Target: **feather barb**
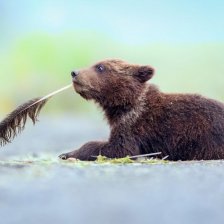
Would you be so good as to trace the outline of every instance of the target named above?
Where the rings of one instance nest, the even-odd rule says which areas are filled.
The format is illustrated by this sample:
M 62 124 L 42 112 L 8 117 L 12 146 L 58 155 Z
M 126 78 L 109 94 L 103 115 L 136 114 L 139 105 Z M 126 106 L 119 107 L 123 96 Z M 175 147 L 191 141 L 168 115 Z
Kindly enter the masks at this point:
M 73 85 L 71 84 L 67 86 L 66 86 L 47 95 L 43 97 L 40 97 L 32 99 L 19 106 L 13 111 L 4 118 L 0 124 L 0 146 L 4 146 L 6 144 L 11 142 L 11 140 L 15 138 L 17 134 L 19 134 L 25 127 L 26 122 L 28 117 L 32 120 L 33 124 L 35 124 L 37 120 L 37 118 L 41 110 L 44 106 L 48 100 L 50 98 L 54 95 L 65 90 L 69 88 Z

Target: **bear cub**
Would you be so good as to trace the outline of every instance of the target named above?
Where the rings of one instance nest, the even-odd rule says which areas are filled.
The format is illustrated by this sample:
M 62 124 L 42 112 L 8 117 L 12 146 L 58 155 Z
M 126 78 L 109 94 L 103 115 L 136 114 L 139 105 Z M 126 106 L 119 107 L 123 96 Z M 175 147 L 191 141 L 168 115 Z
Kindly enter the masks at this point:
M 215 100 L 205 98 L 199 95 L 191 94 L 169 94 L 161 92 L 157 87 L 146 82 L 151 79 L 154 73 L 154 69 L 150 66 L 135 65 L 119 60 L 108 60 L 97 63 L 89 68 L 78 71 L 74 71 L 71 73 L 75 91 L 87 100 L 94 100 L 103 110 L 110 126 L 111 131 L 108 141 L 92 141 L 85 144 L 80 148 L 71 152 L 60 155 L 60 159 L 76 158 L 80 160 L 95 160 L 97 155 L 101 155 L 111 158 L 118 158 L 157 152 L 162 152 L 158 157 L 159 159 L 167 155 L 169 160 L 199 160 L 224 159 L 224 104 Z

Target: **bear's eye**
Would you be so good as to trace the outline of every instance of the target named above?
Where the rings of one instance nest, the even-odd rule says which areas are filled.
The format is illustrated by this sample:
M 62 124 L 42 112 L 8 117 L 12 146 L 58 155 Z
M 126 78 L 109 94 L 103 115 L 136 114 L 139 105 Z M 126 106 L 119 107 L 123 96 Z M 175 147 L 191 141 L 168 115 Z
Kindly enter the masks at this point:
M 105 70 L 105 66 L 101 64 L 97 64 L 99 65 L 96 65 L 96 70 L 101 73 Z

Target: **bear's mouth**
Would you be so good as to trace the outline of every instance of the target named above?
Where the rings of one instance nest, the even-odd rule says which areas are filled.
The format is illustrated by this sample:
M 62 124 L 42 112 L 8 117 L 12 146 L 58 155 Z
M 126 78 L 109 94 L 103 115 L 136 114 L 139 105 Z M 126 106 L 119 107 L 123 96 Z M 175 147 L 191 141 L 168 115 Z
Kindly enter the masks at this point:
M 76 92 L 78 93 L 88 91 L 88 90 L 84 84 L 76 79 L 77 80 L 73 80 L 73 86 Z
M 76 78 L 74 78 L 72 79 L 73 85 L 77 85 L 82 86 L 84 85 Z
M 82 83 L 78 82 L 73 82 L 73 86 L 75 91 L 85 99 L 87 100 L 92 98 L 91 97 L 89 94 L 89 91 Z

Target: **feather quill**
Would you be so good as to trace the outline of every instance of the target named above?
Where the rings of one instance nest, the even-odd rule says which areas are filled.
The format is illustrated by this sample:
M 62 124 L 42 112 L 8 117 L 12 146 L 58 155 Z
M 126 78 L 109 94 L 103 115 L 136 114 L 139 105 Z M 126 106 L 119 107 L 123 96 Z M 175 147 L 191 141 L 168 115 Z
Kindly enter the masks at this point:
M 69 88 L 73 85 L 71 84 L 70 84 L 43 97 L 40 97 L 32 99 L 19 106 L 13 111 L 9 114 L 6 117 L 0 124 L 0 146 L 4 146 L 6 144 L 11 142 L 25 127 L 26 122 L 28 117 L 32 120 L 33 124 L 35 124 L 37 120 L 37 118 L 41 110 L 49 99 L 56 94 L 65 90 Z

